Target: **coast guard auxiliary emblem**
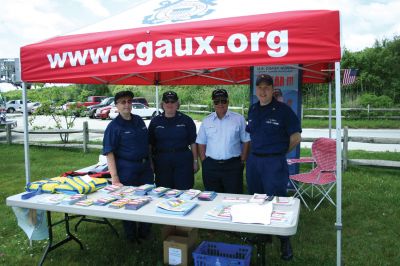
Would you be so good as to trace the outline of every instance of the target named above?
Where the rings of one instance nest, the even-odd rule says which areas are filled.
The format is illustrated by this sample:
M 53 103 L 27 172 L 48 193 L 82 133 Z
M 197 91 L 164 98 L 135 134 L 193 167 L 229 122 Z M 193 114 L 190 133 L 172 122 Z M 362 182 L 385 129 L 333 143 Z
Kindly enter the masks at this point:
M 209 7 L 216 4 L 216 0 L 178 0 L 176 1 L 161 1 L 160 3 L 161 7 L 155 9 L 153 14 L 144 17 L 143 22 L 145 24 L 158 24 L 168 22 L 176 22 L 183 21 L 200 18 L 206 16 L 215 10 Z

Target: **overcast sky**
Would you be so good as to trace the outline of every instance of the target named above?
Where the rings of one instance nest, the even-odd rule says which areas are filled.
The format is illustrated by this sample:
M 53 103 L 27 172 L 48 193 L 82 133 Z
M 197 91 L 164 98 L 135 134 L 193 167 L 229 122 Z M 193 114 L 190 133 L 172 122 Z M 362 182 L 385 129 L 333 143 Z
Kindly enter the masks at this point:
M 19 57 L 19 47 L 56 36 L 66 34 L 118 14 L 146 0 L 0 0 L 0 58 L 10 58 Z M 396 35 L 400 35 L 400 21 L 399 16 L 400 0 L 377 0 L 373 1 L 363 0 L 314 0 L 318 2 L 334 2 L 341 12 L 342 34 L 342 45 L 352 51 L 358 51 L 373 45 L 376 39 L 381 40 L 385 38 L 391 39 Z M 311 0 L 299 1 L 304 4 L 302 9 L 308 9 Z M 272 1 L 266 0 L 265 3 L 270 2 L 274 5 L 280 5 L 282 1 Z M 170 0 L 171 3 L 179 0 Z M 236 1 L 234 0 L 222 0 L 226 1 Z

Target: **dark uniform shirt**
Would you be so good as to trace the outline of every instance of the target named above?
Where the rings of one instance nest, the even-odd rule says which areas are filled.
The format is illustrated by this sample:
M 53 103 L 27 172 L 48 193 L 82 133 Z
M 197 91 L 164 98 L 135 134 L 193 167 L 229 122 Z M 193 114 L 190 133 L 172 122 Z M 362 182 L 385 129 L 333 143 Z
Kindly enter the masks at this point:
M 148 158 L 149 154 L 148 139 L 148 131 L 146 126 L 141 117 L 133 114 L 131 120 L 124 120 L 119 114 L 114 120 L 110 122 L 105 131 L 103 141 L 103 155 L 107 155 L 108 153 L 113 152 L 115 157 L 116 165 L 121 182 L 126 181 L 137 174 L 136 173 L 143 170 L 138 164 L 142 164 L 141 160 Z
M 160 151 L 167 150 L 180 149 L 184 149 L 195 142 L 196 138 L 196 127 L 192 119 L 188 116 L 178 111 L 175 116 L 171 118 L 167 118 L 163 113 L 153 118 L 149 126 L 149 133 L 150 143 L 155 149 L 156 154 L 158 149 Z
M 297 132 L 301 133 L 300 121 L 291 108 L 287 105 L 278 101 L 273 98 L 271 103 L 265 106 L 261 106 L 259 102 L 252 105 L 249 110 L 248 117 L 248 123 L 247 130 L 250 134 L 251 140 L 251 150 L 253 153 L 266 154 L 281 154 L 283 155 L 287 153 L 289 147 L 290 137 L 292 134 Z

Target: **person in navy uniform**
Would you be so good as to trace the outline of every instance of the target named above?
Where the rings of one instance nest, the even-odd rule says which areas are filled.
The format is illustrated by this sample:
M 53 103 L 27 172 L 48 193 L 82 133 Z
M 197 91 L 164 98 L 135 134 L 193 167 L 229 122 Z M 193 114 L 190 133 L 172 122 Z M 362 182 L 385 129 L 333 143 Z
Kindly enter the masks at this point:
M 196 127 L 194 121 L 188 116 L 178 111 L 180 105 L 178 95 L 173 91 L 168 91 L 163 93 L 161 105 L 164 112 L 153 118 L 150 123 L 149 128 L 150 143 L 153 156 L 155 175 L 155 181 L 157 186 L 186 190 L 192 188 L 194 184 L 194 173 L 198 172 L 199 166 L 197 156 L 197 146 L 195 142 L 196 138 Z
M 289 152 L 299 144 L 301 140 L 301 129 L 299 119 L 289 106 L 277 100 L 273 96 L 274 89 L 272 77 L 264 74 L 257 77 L 256 82 L 256 95 L 259 101 L 252 105 L 249 110 L 247 131 L 250 133 L 251 143 L 250 153 L 247 162 L 246 171 L 247 185 L 249 194 L 259 193 L 276 196 L 287 196 L 287 186 L 289 179 L 289 174 L 286 155 Z M 291 245 L 288 237 L 279 237 L 281 241 L 281 258 L 285 260 L 291 260 L 293 256 Z
M 116 93 L 114 100 L 116 106 L 120 114 L 112 121 L 108 125 L 105 131 L 103 141 L 103 153 L 106 157 L 113 185 L 123 186 L 139 186 L 145 184 L 154 184 L 154 176 L 149 157 L 148 131 L 144 122 L 141 117 L 131 113 L 134 94 L 128 90 Z M 124 228 L 127 239 L 131 241 L 137 241 L 137 237 L 142 238 L 147 238 L 150 232 L 150 224 L 144 223 L 138 223 L 130 221 L 123 221 Z
M 216 89 L 211 93 L 215 111 L 205 118 L 200 127 L 196 141 L 199 148 L 199 156 L 202 162 L 202 176 L 205 190 L 220 192 L 242 194 L 243 192 L 243 176 L 244 164 L 247 158 L 250 138 L 248 133 L 245 131 L 246 127 L 246 123 L 243 116 L 234 112 L 228 111 L 229 100 L 227 91 L 224 89 Z

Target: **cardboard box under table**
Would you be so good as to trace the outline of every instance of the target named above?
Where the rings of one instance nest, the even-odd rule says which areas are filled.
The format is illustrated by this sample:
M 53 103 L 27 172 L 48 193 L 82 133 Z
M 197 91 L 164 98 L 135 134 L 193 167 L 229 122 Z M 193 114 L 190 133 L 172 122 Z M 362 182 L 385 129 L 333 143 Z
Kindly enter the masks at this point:
M 191 261 L 191 255 L 197 240 L 198 234 L 198 229 L 196 228 L 185 227 L 169 226 L 164 226 L 161 231 L 161 235 L 163 240 L 164 260 L 164 264 L 175 265 L 189 265 Z

